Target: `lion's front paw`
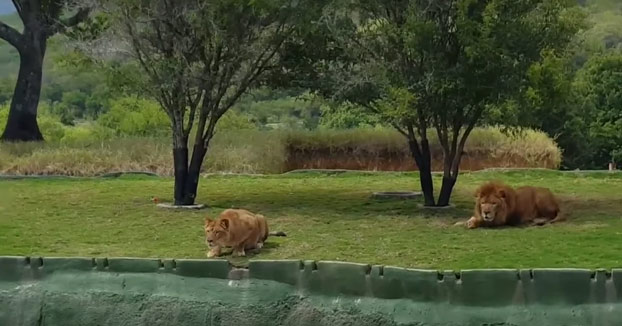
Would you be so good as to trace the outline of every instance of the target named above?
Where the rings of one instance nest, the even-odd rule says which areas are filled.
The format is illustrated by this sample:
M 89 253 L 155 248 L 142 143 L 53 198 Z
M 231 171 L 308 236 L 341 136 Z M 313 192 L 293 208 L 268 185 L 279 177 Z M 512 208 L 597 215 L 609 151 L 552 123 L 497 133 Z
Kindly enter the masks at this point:
M 233 256 L 244 257 L 246 256 L 244 249 L 240 250 L 237 250 L 233 252 Z
M 208 251 L 207 256 L 209 258 L 211 258 L 216 257 L 220 255 L 220 250 L 213 249 L 213 250 Z
M 473 229 L 478 227 L 478 223 L 476 218 L 475 217 L 471 217 L 466 223 L 466 227 L 469 229 Z
M 263 248 L 263 242 L 258 242 L 255 247 L 256 249 L 260 249 Z

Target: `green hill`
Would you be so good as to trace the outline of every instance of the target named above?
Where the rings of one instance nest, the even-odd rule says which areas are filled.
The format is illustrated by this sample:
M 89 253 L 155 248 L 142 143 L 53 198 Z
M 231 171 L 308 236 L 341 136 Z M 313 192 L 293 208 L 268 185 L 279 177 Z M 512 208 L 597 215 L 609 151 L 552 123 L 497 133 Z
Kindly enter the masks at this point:
M 0 79 L 12 76 L 16 74 L 18 69 L 19 63 L 19 57 L 17 51 L 11 45 L 4 41 L 0 39 Z M 8 15 L 0 16 L 0 21 L 12 27 L 16 28 L 21 31 L 22 25 L 20 18 L 17 14 Z

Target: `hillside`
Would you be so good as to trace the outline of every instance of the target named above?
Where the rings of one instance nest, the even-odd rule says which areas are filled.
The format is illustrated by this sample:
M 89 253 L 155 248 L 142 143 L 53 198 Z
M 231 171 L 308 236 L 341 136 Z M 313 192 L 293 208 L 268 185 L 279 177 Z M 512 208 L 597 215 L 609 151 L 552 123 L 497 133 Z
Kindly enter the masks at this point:
M 15 75 L 17 73 L 19 62 L 19 57 L 16 50 L 10 45 L 6 42 L 0 39 L 0 79 L 1 79 Z M 21 30 L 22 26 L 20 18 L 17 14 L 12 14 L 10 15 L 4 15 L 0 16 L 0 21 L 8 25 Z M 0 5 L 0 14 L 2 11 L 4 5 Z

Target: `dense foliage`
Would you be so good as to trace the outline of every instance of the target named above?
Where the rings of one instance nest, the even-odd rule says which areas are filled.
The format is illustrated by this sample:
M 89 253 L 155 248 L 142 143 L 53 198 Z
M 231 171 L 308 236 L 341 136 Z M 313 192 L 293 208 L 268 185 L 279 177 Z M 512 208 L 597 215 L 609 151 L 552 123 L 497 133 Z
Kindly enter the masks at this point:
M 489 114 L 489 119 L 481 122 L 491 124 L 524 122 L 530 127 L 541 129 L 556 139 L 563 151 L 562 169 L 602 169 L 612 160 L 619 162 L 620 142 L 618 134 L 620 119 L 615 104 L 621 97 L 616 81 L 620 67 L 616 64 L 622 59 L 622 5 L 616 0 L 581 1 L 588 16 L 589 26 L 577 35 L 570 46 L 563 50 L 545 54 L 545 60 L 531 67 L 528 74 L 530 85 L 525 97 L 500 105 Z M 44 67 L 40 123 L 43 134 L 47 137 L 45 121 L 50 116 L 68 126 L 73 125 L 79 128 L 100 126 L 97 120 L 113 108 L 113 103 L 123 103 L 123 98 L 139 98 L 143 95 L 114 86 L 117 77 L 94 67 L 77 65 L 71 51 L 72 42 L 65 35 L 57 35 L 49 39 Z M 265 129 L 284 128 L 308 129 L 323 128 L 351 128 L 375 126 L 385 122 L 353 103 L 335 103 L 311 97 L 304 89 L 277 90 L 263 88 L 243 96 L 221 122 L 232 127 Z M 11 46 L 0 39 L 0 103 L 5 105 L 5 116 L 13 93 L 19 65 L 19 53 Z M 7 24 L 19 29 L 21 22 L 17 14 L 0 18 Z M 328 44 L 325 51 L 317 51 L 316 55 L 334 55 L 335 49 Z M 126 134 L 120 128 L 115 126 L 113 134 Z M 124 114 L 137 116 L 134 109 Z M 156 105 L 141 101 L 141 105 Z M 147 134 L 158 133 L 162 131 L 148 131 Z

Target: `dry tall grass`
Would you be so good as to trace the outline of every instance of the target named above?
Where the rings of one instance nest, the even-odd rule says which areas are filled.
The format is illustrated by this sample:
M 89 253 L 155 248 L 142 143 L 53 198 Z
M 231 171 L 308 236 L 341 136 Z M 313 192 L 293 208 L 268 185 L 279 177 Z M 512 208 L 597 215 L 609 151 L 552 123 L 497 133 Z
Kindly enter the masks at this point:
M 289 134 L 286 139 L 287 151 L 286 169 L 336 168 L 403 171 L 416 169 L 404 137 L 392 129 L 356 129 L 344 131 L 299 132 Z M 467 141 L 461 167 L 467 170 L 476 170 L 493 167 L 559 168 L 561 160 L 561 152 L 556 143 L 543 132 L 528 130 L 515 134 L 505 134 L 497 127 L 475 129 Z M 435 132 L 429 131 L 429 136 L 434 170 L 442 170 L 443 153 Z
M 352 168 L 351 162 L 356 162 L 353 167 L 374 170 L 412 170 L 414 166 L 403 137 L 390 129 L 371 130 L 290 132 L 244 130 L 240 131 L 224 131 L 216 135 L 209 150 L 203 172 L 246 173 L 278 173 L 297 168 Z M 77 140 L 72 142 L 36 144 L 0 144 L 0 174 L 91 176 L 114 171 L 148 171 L 169 176 L 173 174 L 170 140 L 165 138 L 117 138 L 108 140 Z M 509 136 L 494 128 L 475 130 L 468 143 L 465 162 L 472 165 L 470 169 L 485 167 L 535 167 L 558 168 L 561 158 L 560 150 L 550 138 L 540 132 L 528 131 L 519 136 Z M 435 161 L 439 161 L 442 154 L 437 142 L 433 140 L 432 147 Z

